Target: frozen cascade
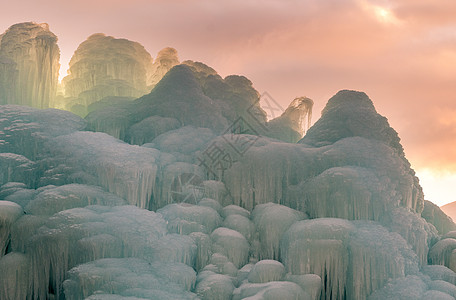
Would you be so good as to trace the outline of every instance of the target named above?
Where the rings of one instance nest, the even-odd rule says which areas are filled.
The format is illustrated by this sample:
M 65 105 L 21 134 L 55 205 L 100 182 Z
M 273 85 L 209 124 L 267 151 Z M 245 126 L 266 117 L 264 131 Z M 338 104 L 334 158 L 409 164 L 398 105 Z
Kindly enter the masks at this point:
M 91 104 L 107 97 L 113 96 L 130 97 L 137 98 L 151 91 L 147 86 L 147 80 L 152 70 L 152 59 L 150 55 L 141 44 L 125 39 L 117 39 L 111 36 L 107 36 L 103 34 L 93 34 L 80 44 L 71 59 L 69 66 L 68 76 L 63 79 L 63 83 L 65 88 L 65 103 L 63 108 L 73 111 L 79 106 L 83 109 L 83 115 L 87 114 L 87 107 Z
M 248 258 L 250 245 L 244 236 L 240 233 L 231 229 L 220 227 L 212 231 L 211 237 L 213 241 L 213 253 L 220 253 L 226 255 L 229 260 L 238 268 L 242 266 L 246 263 Z
M 50 216 L 61 211 L 78 207 L 85 207 L 91 205 L 118 206 L 127 204 L 125 200 L 113 194 L 103 191 L 103 189 L 97 186 L 92 186 L 80 184 L 70 184 L 62 186 L 46 189 L 38 193 L 33 200 L 29 202 L 24 211 L 29 214 L 38 215 Z
M 429 201 L 425 200 L 424 203 L 424 208 L 422 213 L 422 217 L 428 222 L 434 225 L 440 235 L 443 235 L 451 231 L 456 230 L 456 225 L 451 218 L 444 213 L 441 208 Z
M 320 299 L 321 289 L 321 277 L 315 274 L 311 274 L 295 275 L 287 274 L 285 278 L 288 282 L 289 281 L 293 282 L 297 284 L 306 292 L 307 292 L 312 300 L 316 300 Z
M 28 274 L 29 270 L 30 262 L 27 256 L 21 253 L 15 252 L 11 252 L 6 255 L 0 258 L 0 274 L 2 274 L 0 277 L 0 299 L 4 300 L 8 300 L 27 299 L 27 294 L 29 283 L 29 278 Z
M 168 231 L 170 232 L 182 234 L 188 234 L 195 232 L 210 233 L 221 224 L 222 220 L 219 214 L 213 209 L 208 207 L 204 207 L 183 203 L 177 204 L 170 204 L 158 210 L 157 213 L 160 213 L 168 223 Z
M 368 221 L 359 221 L 351 222 L 346 220 L 321 218 L 317 219 L 300 221 L 291 226 L 282 239 L 281 244 L 281 256 L 287 270 L 295 275 L 314 273 L 318 275 L 323 279 L 321 283 L 322 299 L 342 299 L 346 296 L 350 299 L 363 299 L 377 289 L 381 288 L 389 279 L 398 278 L 418 273 L 418 260 L 416 255 L 402 237 L 397 233 L 390 233 L 387 229 L 376 223 Z
M 285 266 L 287 271 L 295 275 L 306 274 L 316 274 L 322 278 L 322 294 L 321 299 L 343 299 L 345 294 L 348 280 L 343 274 L 347 274 L 349 255 L 345 242 L 348 238 L 350 233 L 356 229 L 354 225 L 348 220 L 320 218 L 321 219 L 306 220 L 297 222 L 292 225 L 283 236 L 280 247 L 281 259 Z
M 212 255 L 212 241 L 209 235 L 199 232 L 194 232 L 189 235 L 193 240 L 197 247 L 196 251 L 195 268 L 198 272 L 202 269 L 208 264 L 210 259 Z
M 54 98 L 56 96 L 58 81 L 60 52 L 57 42 L 57 38 L 49 29 L 49 25 L 45 23 L 26 22 L 13 25 L 1 36 L 0 49 L 0 66 L 5 66 L 3 62 L 5 58 L 9 59 L 8 69 L 6 75 L 10 81 L 6 83 L 14 83 L 10 86 L 2 86 L 2 82 L 0 82 L 0 94 L 5 93 L 4 88 L 8 97 L 0 100 L 0 104 L 15 104 L 31 106 L 38 108 L 45 108 L 52 107 Z M 0 74 L 0 80 L 4 80 Z
M 178 54 L 176 49 L 168 47 L 159 51 L 155 60 L 151 68 L 150 76 L 147 80 L 148 84 L 151 89 L 160 81 L 171 68 L 179 64 Z
M 195 204 L 204 197 L 204 191 L 202 185 L 202 183 L 204 176 L 203 172 L 198 165 L 182 162 L 174 162 L 162 167 L 162 171 L 160 175 L 160 183 L 159 190 L 156 194 L 155 201 L 148 207 L 154 210 L 165 206 L 169 204 L 182 202 L 190 204 Z
M 258 233 L 259 244 L 258 249 L 259 253 L 258 254 L 259 259 L 279 259 L 279 248 L 280 240 L 289 227 L 296 222 L 304 219 L 307 217 L 302 213 L 282 205 L 271 203 L 256 205 L 252 213 L 252 218 Z
M 427 289 L 427 285 L 419 276 L 411 275 L 406 277 L 398 279 L 385 285 L 383 288 L 376 291 L 367 298 L 370 300 L 374 300 L 395 299 L 399 300 L 420 299 L 421 295 L 425 293 Z
M 34 299 L 45 298 L 48 293 L 48 286 L 52 286 L 57 296 L 61 291 L 61 284 L 65 277 L 65 273 L 72 267 L 90 260 L 107 257 L 136 257 L 150 258 L 151 253 L 156 252 L 152 249 L 159 249 L 162 243 L 158 241 L 167 233 L 165 220 L 158 214 L 132 206 L 107 207 L 103 206 L 90 206 L 85 208 L 76 208 L 59 212 L 47 220 L 25 244 L 25 253 L 30 256 L 32 264 L 31 269 L 32 289 L 28 295 L 34 295 Z
M 56 154 L 70 158 L 73 165 L 78 166 L 83 170 L 98 178 L 98 184 L 102 186 L 110 192 L 115 194 L 122 198 L 126 199 L 129 203 L 137 206 L 141 208 L 148 208 L 151 204 L 151 200 L 155 199 L 154 194 L 156 187 L 156 180 L 160 155 L 159 150 L 129 145 L 103 133 L 81 132 L 71 134 L 55 138 Z
M 418 274 L 418 260 L 415 253 L 412 251 L 403 238 L 397 233 L 391 233 L 385 228 L 372 222 L 360 221 L 354 222 L 357 229 L 351 233 L 348 243 L 350 261 L 347 274 L 348 280 L 347 299 L 364 299 L 374 291 L 382 287 L 391 279 L 403 277 L 407 275 L 414 275 Z
M 27 159 L 34 160 L 39 156 L 48 155 L 49 147 L 49 140 L 54 137 L 71 133 L 85 128 L 86 124 L 84 120 L 77 116 L 69 112 L 52 109 L 45 109 L 41 110 L 25 106 L 9 105 L 0 106 L 0 125 L 3 129 L 0 132 L 0 138 L 3 142 L 0 143 L 0 148 L 1 152 L 5 153 L 9 152 L 25 156 Z M 20 181 L 25 180 L 26 185 L 32 185 L 36 183 L 29 183 L 30 177 L 35 178 L 35 176 L 24 176 Z M 20 179 L 14 179 L 16 182 Z
M 9 182 L 15 181 L 19 181 L 24 180 L 27 184 L 31 185 L 35 184 L 34 180 L 34 176 L 35 163 L 31 161 L 24 156 L 12 153 L 0 153 L 0 184 L 5 184 Z
M 312 110 L 314 102 L 310 98 L 304 97 L 298 97 L 293 100 L 281 116 L 269 121 L 267 124 L 267 128 L 266 135 L 283 141 L 295 143 L 301 139 L 309 128 L 310 128 L 312 115 Z
M 429 251 L 429 260 L 430 264 L 437 265 L 443 265 L 450 268 L 451 260 L 452 260 L 453 252 L 456 248 L 456 239 L 450 238 L 445 238 L 435 243 Z M 456 271 L 454 268 L 453 271 Z
M 166 300 L 197 299 L 196 295 L 186 290 L 186 284 L 192 285 L 196 278 L 196 274 L 192 269 L 185 265 L 168 265 L 157 263 L 151 264 L 147 261 L 136 258 L 106 258 L 80 265 L 70 270 L 68 278 L 64 283 L 65 295 L 66 299 L 71 300 L 84 299 L 92 295 L 105 293 L 110 295 L 109 299 L 116 299 L 114 295 L 124 296 L 120 299 L 128 299 L 127 297 L 138 297 L 142 299 L 161 299 Z
M 399 233 L 412 247 L 419 259 L 420 265 L 426 265 L 428 262 L 428 255 L 429 247 L 435 243 L 438 239 L 438 234 L 433 225 L 428 223 L 422 217 L 406 208 L 401 207 L 390 209 L 389 214 L 380 222 L 386 227 L 395 232 Z
M 254 223 L 248 218 L 242 215 L 236 214 L 232 214 L 227 216 L 224 220 L 221 227 L 224 227 L 240 232 L 250 243 L 253 238 L 255 234 L 256 229 Z
M 7 201 L 0 201 L 0 258 L 5 255 L 7 250 L 10 243 L 11 238 L 10 234 L 11 232 L 11 228 L 13 224 L 17 219 L 23 215 L 23 211 L 22 207 L 15 203 Z
M 330 217 L 347 219 L 352 220 L 379 220 L 391 206 L 388 196 L 388 192 L 384 187 L 388 187 L 388 182 L 383 182 L 371 171 L 365 168 L 353 167 L 334 167 L 326 170 L 317 176 L 310 179 L 304 182 L 299 187 L 290 197 L 294 198 L 293 202 L 300 203 L 311 218 Z

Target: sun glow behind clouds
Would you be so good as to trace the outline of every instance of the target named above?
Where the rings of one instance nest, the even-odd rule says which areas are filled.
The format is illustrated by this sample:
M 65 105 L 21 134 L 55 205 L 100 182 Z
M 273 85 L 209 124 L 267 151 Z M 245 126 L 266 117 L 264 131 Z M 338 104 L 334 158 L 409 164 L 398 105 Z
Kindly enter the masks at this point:
M 366 11 L 371 15 L 378 21 L 385 24 L 391 24 L 395 25 L 399 24 L 399 21 L 391 10 L 382 6 L 373 4 L 368 1 L 360 1 L 361 5 L 365 11 Z
M 445 205 L 445 204 L 456 201 L 456 196 L 455 192 L 456 188 L 456 173 L 437 173 L 432 170 L 428 169 L 423 169 L 421 170 L 416 170 L 417 175 L 420 180 L 420 185 L 422 186 L 425 197 L 425 199 L 430 201 L 434 203 L 439 206 Z

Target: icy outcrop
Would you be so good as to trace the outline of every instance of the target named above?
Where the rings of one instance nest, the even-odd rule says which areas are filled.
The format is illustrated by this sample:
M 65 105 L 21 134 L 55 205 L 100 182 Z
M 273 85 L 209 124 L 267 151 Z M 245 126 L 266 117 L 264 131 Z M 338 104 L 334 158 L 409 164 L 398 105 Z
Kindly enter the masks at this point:
M 171 118 L 165 118 L 157 116 L 152 116 L 141 121 L 135 124 L 128 129 L 127 135 L 126 139 L 130 141 L 131 144 L 141 145 L 147 143 L 152 142 L 155 138 L 164 133 L 182 127 L 179 121 L 175 119 Z
M 0 299 L 9 300 L 23 299 L 27 299 L 28 293 L 27 295 L 29 284 L 29 272 L 30 262 L 27 256 L 21 253 L 16 252 L 12 252 L 0 258 L 0 272 L 3 276 L 0 276 Z
M 266 135 L 284 141 L 293 143 L 299 141 L 310 127 L 311 123 L 313 102 L 310 98 L 304 97 L 298 97 L 293 100 L 288 107 L 282 114 L 282 115 L 268 122 L 267 127 Z
M 279 204 L 269 203 L 256 206 L 252 213 L 252 218 L 255 225 L 258 236 L 259 243 L 258 248 L 258 259 L 279 259 L 279 248 L 280 240 L 285 232 L 288 230 L 291 225 L 306 218 L 304 214 L 300 212 Z
M 154 262 L 158 251 L 164 242 L 159 241 L 167 233 L 165 220 L 158 214 L 131 206 L 108 207 L 104 206 L 90 206 L 85 208 L 76 208 L 59 212 L 44 222 L 43 226 L 34 229 L 34 234 L 25 236 L 17 235 L 12 238 L 20 240 L 30 236 L 29 241 L 19 241 L 14 244 L 25 245 L 25 253 L 30 257 L 31 265 L 31 282 L 29 294 L 36 298 L 45 298 L 49 292 L 48 288 L 50 285 L 58 296 L 61 291 L 61 285 L 66 276 L 67 271 L 78 264 L 93 260 L 108 257 L 133 257 L 144 258 Z M 21 225 L 27 227 L 27 221 Z M 175 255 L 168 251 L 168 256 Z
M 211 238 L 213 242 L 213 253 L 220 253 L 224 255 L 238 268 L 246 264 L 248 259 L 250 246 L 248 242 L 244 236 L 240 233 L 231 229 L 227 228 L 220 227 L 215 230 L 211 233 Z
M 349 278 L 342 275 L 347 273 L 349 255 L 347 247 L 345 243 L 351 232 L 355 230 L 355 226 L 346 220 L 338 219 L 331 219 L 319 218 L 321 219 L 307 220 L 297 222 L 290 227 L 284 235 L 282 239 L 280 248 L 281 252 L 281 260 L 285 266 L 287 271 L 295 275 L 306 274 L 316 274 L 325 280 L 321 281 L 322 293 L 321 299 L 341 299 L 345 293 Z
M 379 220 L 382 214 L 390 207 L 403 206 L 419 213 L 423 210 L 424 200 L 422 190 L 414 173 L 405 157 L 396 132 L 388 126 L 387 119 L 377 114 L 370 100 L 365 94 L 351 91 L 343 91 L 331 98 L 321 118 L 307 133 L 298 145 L 281 143 L 266 138 L 241 135 L 233 139 L 221 137 L 213 141 L 233 158 L 233 162 L 220 177 L 225 184 L 235 203 L 251 210 L 257 204 L 272 202 L 283 204 L 299 210 L 306 211 L 306 204 L 302 196 L 307 181 L 314 180 L 323 188 L 317 191 L 322 195 L 313 194 L 328 202 L 339 197 L 346 200 L 337 200 L 344 207 L 338 207 L 332 213 L 330 207 L 323 206 L 311 208 L 316 217 L 329 216 L 333 213 L 342 218 L 367 219 Z M 346 174 L 357 192 L 347 200 L 347 191 L 341 192 L 331 186 L 329 192 L 323 187 L 340 179 L 339 187 L 345 178 Z M 342 175 L 339 179 L 337 169 L 323 173 L 332 168 L 344 168 Z M 377 125 L 372 131 L 368 130 L 373 124 Z M 233 148 L 238 150 L 238 154 L 234 153 Z M 378 206 L 385 206 L 379 211 Z
M 4 153 L 10 152 L 18 155 L 22 155 L 31 160 L 35 160 L 38 154 L 46 153 L 49 149 L 49 141 L 51 138 L 84 129 L 86 125 L 84 120 L 69 112 L 52 109 L 39 110 L 34 108 L 14 105 L 4 105 L 0 107 L 0 127 L 3 128 L 0 132 L 0 151 Z M 17 178 L 13 181 L 22 181 Z
M 443 235 L 451 231 L 456 230 L 456 225 L 451 218 L 447 215 L 445 213 L 441 208 L 429 201 L 425 200 L 424 203 L 424 208 L 422 213 L 422 217 L 428 222 L 434 225 L 437 230 L 438 230 L 439 234 Z
M 62 80 L 65 88 L 65 96 L 71 98 L 66 105 L 66 109 L 71 110 L 72 106 L 79 105 L 86 107 L 95 102 L 109 96 L 131 97 L 136 98 L 142 96 L 150 91 L 147 85 L 147 78 L 151 76 L 152 64 L 152 59 L 150 55 L 141 44 L 125 39 L 119 39 L 101 34 L 92 34 L 87 40 L 80 44 L 70 61 L 68 75 Z
M 126 144 L 110 136 L 103 133 L 81 132 L 71 134 L 55 138 L 55 155 L 68 158 L 68 163 L 75 167 L 80 166 L 80 172 L 88 173 L 94 177 L 97 184 L 103 187 L 108 191 L 117 195 L 124 199 L 129 203 L 142 208 L 148 208 L 152 199 L 154 199 L 154 194 L 160 154 L 157 150 Z
M 293 224 L 283 237 L 281 243 L 281 256 L 286 269 L 294 275 L 307 274 L 313 273 L 321 277 L 322 299 L 342 299 L 346 296 L 350 299 L 363 299 L 377 289 L 381 288 L 390 278 L 398 278 L 418 273 L 418 260 L 415 254 L 400 235 L 396 233 L 391 233 L 385 228 L 373 222 L 357 221 L 352 223 L 348 220 L 319 218 L 317 219 L 300 221 Z
M 16 95 L 15 96 L 18 73 L 16 67 L 16 63 L 11 59 L 5 56 L 0 55 L 0 105 L 11 103 L 15 103 Z M 0 43 L 1 41 L 1 35 L 0 37 Z
M 197 285 L 195 290 L 198 296 L 203 300 L 228 300 L 232 299 L 232 294 L 235 287 L 233 283 L 231 278 L 227 275 L 217 274 L 211 272 L 205 276 L 199 275 Z
M 171 68 L 179 64 L 178 53 L 177 55 L 177 50 L 173 48 L 168 47 L 159 51 L 151 68 L 150 75 L 147 80 L 150 90 L 152 90 Z
M 56 213 L 65 210 L 78 207 L 85 207 L 91 205 L 118 206 L 127 204 L 125 200 L 113 194 L 105 192 L 102 188 L 95 186 L 91 186 L 79 184 L 70 184 L 57 187 L 51 187 L 41 190 L 25 207 L 25 212 L 28 214 L 47 216 L 51 216 Z
M 49 25 L 45 23 L 26 22 L 13 25 L 1 36 L 0 49 L 0 104 L 15 104 L 31 106 L 39 108 L 45 108 L 52 107 L 54 98 L 56 94 L 58 81 L 60 52 L 57 42 L 57 38 L 49 29 Z
M 213 209 L 208 207 L 204 207 L 182 203 L 177 204 L 170 204 L 156 211 L 161 214 L 167 222 L 168 230 L 170 232 L 188 235 L 193 232 L 211 233 L 215 229 L 220 226 L 222 221 L 220 215 Z
M 249 273 L 248 278 L 249 283 L 265 283 L 273 281 L 280 281 L 284 278 L 285 274 L 285 268 L 282 263 L 274 260 L 261 260 L 254 265 Z
M 12 202 L 6 201 L 0 201 L 0 258 L 5 255 L 11 239 L 10 233 L 12 224 L 21 216 L 23 215 L 23 211 L 21 207 L 17 204 Z
M 91 295 L 94 295 L 90 299 L 104 299 L 100 298 L 103 293 L 109 299 L 116 299 L 114 295 L 123 296 L 118 299 L 161 299 L 165 300 L 184 299 L 197 299 L 196 295 L 188 291 L 193 285 L 196 279 L 196 275 L 193 269 L 183 264 L 167 265 L 156 263 L 151 265 L 148 261 L 135 258 L 110 258 L 98 260 L 84 264 L 74 268 L 69 271 L 69 277 L 64 283 L 65 296 L 67 300 L 85 299 Z
M 299 299 L 306 300 L 311 300 L 310 296 L 304 291 L 302 290 L 300 286 L 295 283 L 286 281 L 274 281 L 276 282 L 260 283 L 246 283 L 242 285 L 234 291 L 233 296 L 233 300 L 250 299 L 255 299 L 272 300 L 276 299 L 291 300 Z

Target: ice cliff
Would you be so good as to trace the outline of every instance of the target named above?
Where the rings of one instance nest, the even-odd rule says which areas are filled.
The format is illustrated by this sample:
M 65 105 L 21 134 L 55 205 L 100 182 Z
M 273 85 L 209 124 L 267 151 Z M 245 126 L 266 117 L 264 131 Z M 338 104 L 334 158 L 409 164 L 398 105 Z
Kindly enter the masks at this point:
M 54 99 L 56 95 L 58 80 L 60 51 L 57 45 L 57 38 L 49 29 L 48 24 L 44 23 L 39 24 L 31 22 L 12 25 L 1 37 L 0 46 L 0 104 L 13 104 L 26 105 L 39 108 L 45 108 L 52 107 Z
M 64 108 L 71 110 L 82 109 L 86 113 L 87 106 L 104 98 L 114 96 L 136 98 L 145 94 L 149 91 L 148 87 L 147 78 L 151 76 L 152 66 L 152 58 L 140 43 L 130 41 L 126 39 L 119 39 L 101 34 L 92 34 L 87 40 L 80 44 L 70 61 L 68 75 L 63 79 L 63 83 L 65 91 L 65 104 Z

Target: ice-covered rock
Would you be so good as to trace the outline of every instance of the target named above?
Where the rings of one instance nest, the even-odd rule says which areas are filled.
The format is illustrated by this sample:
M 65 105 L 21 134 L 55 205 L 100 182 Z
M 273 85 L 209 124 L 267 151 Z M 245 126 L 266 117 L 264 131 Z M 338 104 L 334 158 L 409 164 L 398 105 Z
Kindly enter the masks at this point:
M 406 277 L 397 279 L 393 281 L 386 284 L 383 288 L 378 290 L 371 294 L 368 298 L 370 300 L 376 300 L 393 299 L 402 300 L 415 299 L 419 299 L 423 296 L 427 289 L 427 285 L 419 276 L 411 275 Z
M 321 218 L 319 219 L 307 220 L 296 222 L 287 230 L 282 239 L 280 247 L 281 259 L 285 266 L 287 271 L 295 275 L 306 274 L 316 274 L 323 279 L 321 283 L 322 289 L 322 295 L 321 299 L 341 299 L 346 292 L 349 278 L 343 275 L 347 273 L 349 261 L 349 254 L 346 243 L 351 232 L 355 230 L 355 226 L 350 221 L 339 219 L 331 219 Z
M 342 299 L 346 296 L 350 299 L 363 299 L 377 289 L 383 287 L 389 279 L 403 277 L 407 275 L 413 275 L 418 273 L 418 260 L 416 255 L 402 237 L 397 233 L 391 233 L 385 228 L 376 223 L 363 221 L 350 222 L 346 220 L 320 218 L 318 219 L 300 221 L 291 226 L 282 239 L 281 244 L 281 256 L 286 269 L 294 275 L 307 274 L 317 274 L 321 279 L 322 299 Z
M 101 34 L 93 34 L 81 43 L 71 59 L 69 66 L 68 75 L 63 80 L 65 88 L 65 97 L 71 97 L 66 106 L 66 109 L 71 110 L 72 106 L 77 105 L 87 106 L 106 97 L 112 96 L 131 97 L 137 98 L 149 92 L 147 85 L 147 78 L 150 76 L 152 67 L 152 59 L 150 55 L 141 44 L 125 39 L 119 39 Z
M 222 220 L 219 214 L 213 209 L 209 207 L 204 207 L 183 203 L 176 204 L 170 204 L 158 210 L 157 213 L 160 213 L 168 223 L 167 227 L 170 232 L 182 234 L 189 234 L 193 232 L 211 233 L 215 229 L 221 225 Z
M 456 286 L 445 281 L 441 280 L 434 280 L 436 281 L 431 281 L 429 284 L 429 289 L 438 291 L 443 292 L 451 296 L 456 298 Z
M 456 239 L 450 238 L 446 238 L 439 241 L 432 246 L 429 251 L 429 260 L 430 264 L 439 265 L 444 265 L 450 268 L 452 260 L 456 260 L 456 252 L 454 255 L 452 251 L 456 250 Z M 456 269 L 451 269 L 455 271 Z M 456 267 L 456 264 L 453 266 Z
M 351 233 L 349 242 L 349 254 L 350 262 L 348 266 L 348 276 L 347 298 L 352 299 L 364 299 L 374 291 L 382 287 L 391 279 L 404 277 L 407 275 L 415 275 L 419 273 L 417 256 L 403 238 L 397 233 L 391 233 L 385 228 L 372 222 L 358 221 L 354 223 L 358 229 Z
M 288 107 L 282 114 L 282 115 L 272 120 L 267 123 L 266 135 L 284 141 L 293 143 L 299 141 L 310 127 L 311 123 L 313 102 L 310 98 L 304 97 L 298 97 L 293 100 Z
M 171 118 L 165 118 L 158 116 L 151 116 L 131 126 L 126 134 L 126 138 L 131 144 L 135 144 L 140 145 L 151 142 L 157 137 L 162 134 L 169 131 L 177 129 L 182 126 L 178 120 Z
M 10 243 L 11 238 L 10 234 L 12 225 L 16 222 L 17 219 L 23 215 L 23 210 L 21 206 L 15 203 L 8 201 L 0 201 L 0 258 L 5 255 L 8 247 Z
M 102 188 L 95 186 L 91 186 L 79 184 L 70 184 L 43 190 L 37 194 L 33 200 L 29 202 L 25 208 L 25 212 L 37 215 L 51 216 L 56 213 L 65 210 L 78 207 L 85 207 L 91 205 L 118 206 L 127 204 L 125 200 L 113 194 L 105 192 Z
M 70 300 L 73 299 L 85 299 L 91 295 L 90 299 L 116 299 L 115 295 L 122 296 L 118 299 L 161 299 L 165 300 L 178 299 L 197 299 L 196 295 L 187 290 L 195 283 L 196 275 L 193 269 L 183 264 L 151 264 L 147 261 L 135 258 L 109 258 L 98 260 L 78 266 L 70 270 L 68 274 L 68 279 L 64 282 L 65 298 Z M 99 294 L 106 294 L 101 298 L 97 298 Z
M 311 299 L 316 300 L 320 299 L 321 287 L 321 277 L 315 274 L 311 274 L 295 275 L 288 274 L 285 276 L 285 280 L 293 282 L 299 285 L 303 290 L 309 294 L 310 298 Z
M 171 68 L 179 64 L 178 54 L 176 49 L 168 47 L 159 51 L 151 68 L 150 76 L 148 78 L 148 83 L 150 90 L 157 85 L 157 84 L 165 75 Z
M 254 236 L 256 230 L 254 224 L 251 220 L 244 216 L 237 214 L 232 214 L 227 216 L 224 220 L 221 227 L 225 227 L 239 232 L 249 241 L 251 241 Z
M 443 235 L 451 231 L 456 230 L 456 225 L 451 218 L 447 215 L 445 213 L 442 209 L 433 203 L 429 201 L 425 200 L 424 203 L 424 208 L 422 213 L 422 217 L 428 222 L 434 225 L 440 234 Z
M 254 265 L 251 270 L 248 276 L 248 281 L 251 283 L 265 283 L 273 281 L 280 281 L 284 278 L 285 274 L 285 268 L 281 262 L 274 260 L 261 260 Z
M 22 243 L 25 247 L 25 253 L 31 257 L 31 275 L 32 281 L 30 294 L 37 298 L 45 298 L 49 291 L 48 287 L 51 286 L 57 296 L 61 291 L 61 284 L 65 278 L 65 274 L 70 268 L 82 263 L 96 259 L 110 257 L 133 257 L 146 258 L 153 262 L 168 241 L 160 241 L 167 232 L 165 220 L 158 214 L 131 206 L 119 206 L 115 207 L 99 206 L 89 206 L 85 208 L 76 208 L 59 212 L 47 220 L 28 240 Z M 27 221 L 21 224 L 27 228 Z M 168 256 L 173 255 L 168 249 Z M 34 223 L 34 220 L 26 219 Z
M 305 219 L 305 215 L 303 213 L 279 204 L 269 203 L 256 206 L 252 213 L 252 217 L 258 236 L 259 241 L 258 250 L 258 255 L 259 259 L 279 259 L 279 246 L 281 238 L 291 225 L 298 221 Z
M 200 279 L 198 276 L 198 282 L 195 291 L 199 297 L 203 300 L 228 300 L 232 299 L 232 294 L 235 287 L 232 280 L 229 276 L 220 274 L 212 273 Z
M 249 254 L 249 250 L 250 246 L 248 242 L 244 236 L 240 233 L 231 229 L 220 227 L 212 232 L 211 236 L 213 243 L 213 253 L 220 253 L 224 255 L 238 268 L 242 266 L 247 262 Z
M 257 299 L 268 300 L 280 299 L 287 300 L 296 300 L 294 299 L 311 300 L 309 294 L 302 290 L 300 286 L 295 283 L 286 281 L 272 281 L 274 282 L 262 283 L 246 283 L 242 285 L 234 291 L 233 296 L 233 300 L 239 300 L 244 299 L 253 300 Z
M 450 269 L 442 265 L 428 265 L 422 267 L 422 273 L 428 276 L 433 280 L 442 280 L 450 283 L 454 285 L 456 285 L 456 273 Z
M 3 72 L 0 72 L 0 104 L 15 104 L 31 106 L 39 108 L 44 108 L 53 107 L 53 101 L 56 94 L 58 81 L 60 52 L 57 42 L 57 37 L 49 29 L 49 25 L 45 23 L 26 22 L 13 25 L 7 29 L 5 33 L 1 36 L 0 49 L 0 67 Z
M 29 286 L 29 274 L 30 262 L 27 256 L 21 253 L 15 252 L 10 252 L 6 256 L 0 257 L 0 298 L 5 300 L 28 299 L 29 295 L 27 294 Z
M 159 166 L 160 154 L 158 150 L 129 145 L 103 133 L 81 132 L 77 132 L 72 134 L 61 136 L 55 139 L 55 145 L 54 154 L 58 156 L 67 158 L 67 162 L 76 168 L 93 176 L 97 180 L 96 184 L 100 185 L 110 192 L 115 194 L 124 199 L 129 203 L 142 208 L 148 208 L 153 200 L 159 196 L 153 194 L 159 189 L 156 189 L 156 179 Z
M 46 155 L 50 150 L 49 140 L 54 137 L 71 133 L 85 128 L 86 124 L 84 120 L 69 112 L 52 109 L 39 110 L 31 107 L 12 105 L 4 105 L 0 107 L 0 127 L 3 128 L 0 132 L 0 148 L 1 152 L 5 153 L 9 152 L 24 156 L 28 159 L 33 160 L 39 155 Z M 30 186 L 31 179 L 25 180 L 26 184 Z M 15 181 L 23 181 L 21 180 L 15 179 Z

